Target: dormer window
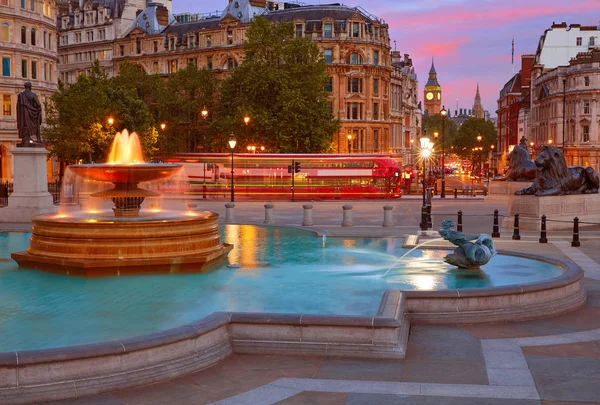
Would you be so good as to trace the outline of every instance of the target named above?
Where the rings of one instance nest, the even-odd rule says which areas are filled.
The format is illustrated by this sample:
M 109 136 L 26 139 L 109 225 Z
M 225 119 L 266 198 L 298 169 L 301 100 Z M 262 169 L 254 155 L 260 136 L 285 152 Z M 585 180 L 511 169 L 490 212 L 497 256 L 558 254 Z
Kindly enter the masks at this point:
M 233 31 L 232 27 L 228 27 L 227 30 L 227 45 L 232 45 L 233 43 Z
M 352 25 L 352 37 L 357 38 L 359 37 L 360 33 L 360 23 L 356 22 L 353 22 Z
M 325 23 L 323 26 L 323 35 L 325 38 L 329 38 L 333 37 L 333 24 L 329 23 Z
M 379 27 L 374 27 L 373 32 L 373 36 L 375 41 L 379 40 Z
M 169 38 L 169 50 L 173 51 L 174 49 L 175 51 L 175 38 L 171 37 L 173 38 Z
M 206 47 L 209 47 L 209 49 L 212 45 L 212 37 L 211 35 L 207 35 L 206 38 Z
M 191 35 L 189 36 L 188 37 L 188 48 L 195 48 L 196 44 L 195 43 L 195 35 Z
M 295 34 L 296 38 L 302 38 L 303 34 L 303 24 L 296 24 L 295 27 Z

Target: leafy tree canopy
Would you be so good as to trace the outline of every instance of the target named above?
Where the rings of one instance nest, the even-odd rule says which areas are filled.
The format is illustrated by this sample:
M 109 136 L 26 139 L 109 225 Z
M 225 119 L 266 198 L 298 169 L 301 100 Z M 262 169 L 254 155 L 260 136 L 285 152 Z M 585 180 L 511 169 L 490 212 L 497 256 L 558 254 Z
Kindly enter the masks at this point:
M 99 64 L 95 61 L 89 75 L 79 75 L 77 82 L 66 87 L 61 87 L 57 93 L 53 94 L 46 104 L 46 127 L 43 132 L 44 138 L 51 146 L 52 155 L 70 164 L 79 160 L 101 162 L 105 160 L 115 133 L 124 129 L 138 133 L 146 156 L 154 156 L 157 133 L 153 127 L 154 121 L 146 105 L 137 95 L 135 89 L 118 84 L 117 78 L 109 79 Z M 113 126 L 108 123 L 108 117 L 115 119 Z
M 160 147 L 165 149 L 167 153 L 175 151 L 212 152 L 218 142 L 215 138 L 217 124 L 219 117 L 215 117 L 218 82 L 212 71 L 205 69 L 200 69 L 194 64 L 190 64 L 185 68 L 171 74 L 159 93 L 158 100 L 158 116 L 160 123 L 164 123 L 166 127 L 161 136 Z M 202 111 L 206 108 L 208 115 L 202 117 Z
M 483 147 L 480 153 L 487 157 L 487 153 L 491 150 L 491 146 L 496 144 L 497 134 L 496 130 L 492 122 L 477 118 L 470 118 L 463 123 L 459 129 L 457 134 L 453 141 L 453 151 L 463 158 L 473 158 L 473 148 Z M 481 136 L 481 141 L 477 140 L 478 136 Z
M 326 65 L 316 44 L 307 38 L 295 38 L 293 25 L 287 22 L 275 23 L 262 18 L 254 18 L 247 32 L 247 41 L 244 46 L 245 60 L 222 85 L 220 111 L 223 118 L 219 125 L 221 133 L 236 133 L 239 145 L 256 144 L 264 145 L 269 152 L 282 153 L 317 153 L 327 151 L 331 146 L 332 138 L 339 128 L 339 122 L 331 117 L 329 110 L 328 95 L 324 88 L 330 78 L 326 73 Z M 252 120 L 245 129 L 243 119 L 247 115 Z M 226 136 L 221 141 L 221 145 L 225 148 Z
M 438 138 L 435 144 L 441 147 L 442 129 L 444 129 L 444 138 L 446 151 L 449 152 L 457 133 L 457 127 L 455 122 L 439 114 L 428 116 L 423 116 L 423 127 L 427 134 L 433 141 L 435 138 L 434 134 L 438 132 Z

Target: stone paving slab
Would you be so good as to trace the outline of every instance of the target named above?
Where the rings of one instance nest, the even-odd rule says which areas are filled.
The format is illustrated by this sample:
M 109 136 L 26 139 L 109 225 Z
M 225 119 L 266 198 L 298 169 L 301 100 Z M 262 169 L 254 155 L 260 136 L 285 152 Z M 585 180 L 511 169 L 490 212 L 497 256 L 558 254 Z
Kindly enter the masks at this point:
M 277 402 L 276 405 L 347 405 L 349 395 L 345 393 L 310 392 L 305 391 L 284 400 Z

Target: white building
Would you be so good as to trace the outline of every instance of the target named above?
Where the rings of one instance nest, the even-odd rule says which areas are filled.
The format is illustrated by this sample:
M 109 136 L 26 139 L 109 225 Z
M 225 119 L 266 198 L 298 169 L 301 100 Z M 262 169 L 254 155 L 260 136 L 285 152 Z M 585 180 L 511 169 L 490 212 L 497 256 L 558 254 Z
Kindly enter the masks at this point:
M 2 107 L 0 114 L 0 180 L 13 182 L 13 163 L 11 151 L 19 140 L 17 126 L 17 95 L 24 90 L 24 83 L 29 81 L 42 104 L 58 89 L 56 69 L 57 64 L 56 5 L 54 0 L 0 0 L 0 100 Z
M 545 69 L 551 69 L 556 67 L 565 65 L 580 52 L 587 52 L 595 47 L 599 46 L 600 36 L 600 26 L 582 26 L 579 24 L 572 24 L 568 26 L 565 22 L 558 24 L 553 24 L 549 30 L 548 28 L 540 38 L 534 63 L 536 65 L 543 65 Z

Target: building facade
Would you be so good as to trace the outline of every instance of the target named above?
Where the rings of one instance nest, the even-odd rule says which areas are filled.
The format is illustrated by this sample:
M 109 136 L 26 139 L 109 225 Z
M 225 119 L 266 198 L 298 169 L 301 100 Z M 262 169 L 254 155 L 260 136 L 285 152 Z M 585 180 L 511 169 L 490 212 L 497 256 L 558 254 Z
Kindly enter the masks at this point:
M 402 163 L 409 165 L 415 164 L 412 148 L 421 135 L 421 122 L 422 116 L 417 96 L 418 92 L 418 82 L 412 61 L 408 54 L 404 54 L 403 60 L 398 51 L 393 51 L 391 55 L 392 65 L 393 70 L 390 83 L 391 87 L 390 94 L 391 141 L 391 154 L 398 156 L 402 156 Z
M 424 87 L 424 113 L 427 115 L 435 115 L 440 113 L 441 109 L 442 101 L 441 102 L 442 94 L 441 87 L 437 79 L 437 72 L 436 72 L 433 59 L 429 73 L 428 80 Z
M 148 29 L 143 19 L 144 14 L 151 25 L 158 6 L 154 2 L 137 16 L 129 32 L 113 42 L 114 67 L 117 72 L 120 64 L 127 62 L 139 64 L 149 74 L 168 75 L 190 64 L 209 69 L 223 76 L 243 62 L 243 45 L 246 30 L 252 18 L 262 16 L 272 21 L 288 21 L 294 24 L 295 36 L 311 38 L 322 51 L 330 78 L 327 88 L 332 114 L 341 121 L 341 129 L 333 138 L 333 150 L 338 153 L 381 153 L 402 155 L 402 151 L 411 148 L 405 133 L 415 136 L 421 120 L 417 102 L 417 78 L 408 54 L 393 67 L 387 23 L 360 9 L 337 5 L 305 6 L 269 3 L 263 0 L 239 0 L 230 2 L 220 16 L 208 15 L 199 17 L 195 15 L 175 16 L 175 20 L 192 21 L 181 23 L 171 23 L 159 31 Z
M 529 110 L 530 102 L 530 92 L 531 72 L 534 63 L 535 55 L 522 55 L 521 62 L 521 67 L 518 73 L 513 76 L 504 86 L 499 95 L 497 114 L 497 123 L 498 137 L 495 154 L 493 158 L 496 170 L 501 172 L 506 164 L 506 155 L 516 146 L 523 135 L 527 135 L 523 132 L 523 126 L 519 127 L 520 113 L 522 109 Z
M 19 140 L 17 126 L 17 95 L 24 90 L 24 82 L 30 82 L 42 105 L 58 89 L 57 76 L 57 44 L 56 5 L 54 0 L 0 0 L 0 57 L 2 61 L 0 68 L 0 94 L 2 105 L 2 111 L 0 115 L 0 178 L 4 181 L 13 182 L 13 160 L 10 151 L 15 148 Z
M 59 77 L 62 83 L 66 84 L 75 82 L 79 74 L 88 72 L 93 61 L 98 60 L 109 76 L 113 76 L 113 41 L 130 30 L 132 24 L 139 12 L 145 9 L 147 0 L 67 0 L 60 3 L 57 21 L 59 33 Z M 167 4 L 171 6 L 172 2 L 168 0 Z
M 529 128 L 530 140 L 539 147 L 545 144 L 554 144 L 562 148 L 568 165 L 591 166 L 596 170 L 600 169 L 600 116 L 600 48 L 596 48 L 588 52 L 579 53 L 568 65 L 546 70 L 541 67 L 534 67 L 532 85 L 532 98 Z

